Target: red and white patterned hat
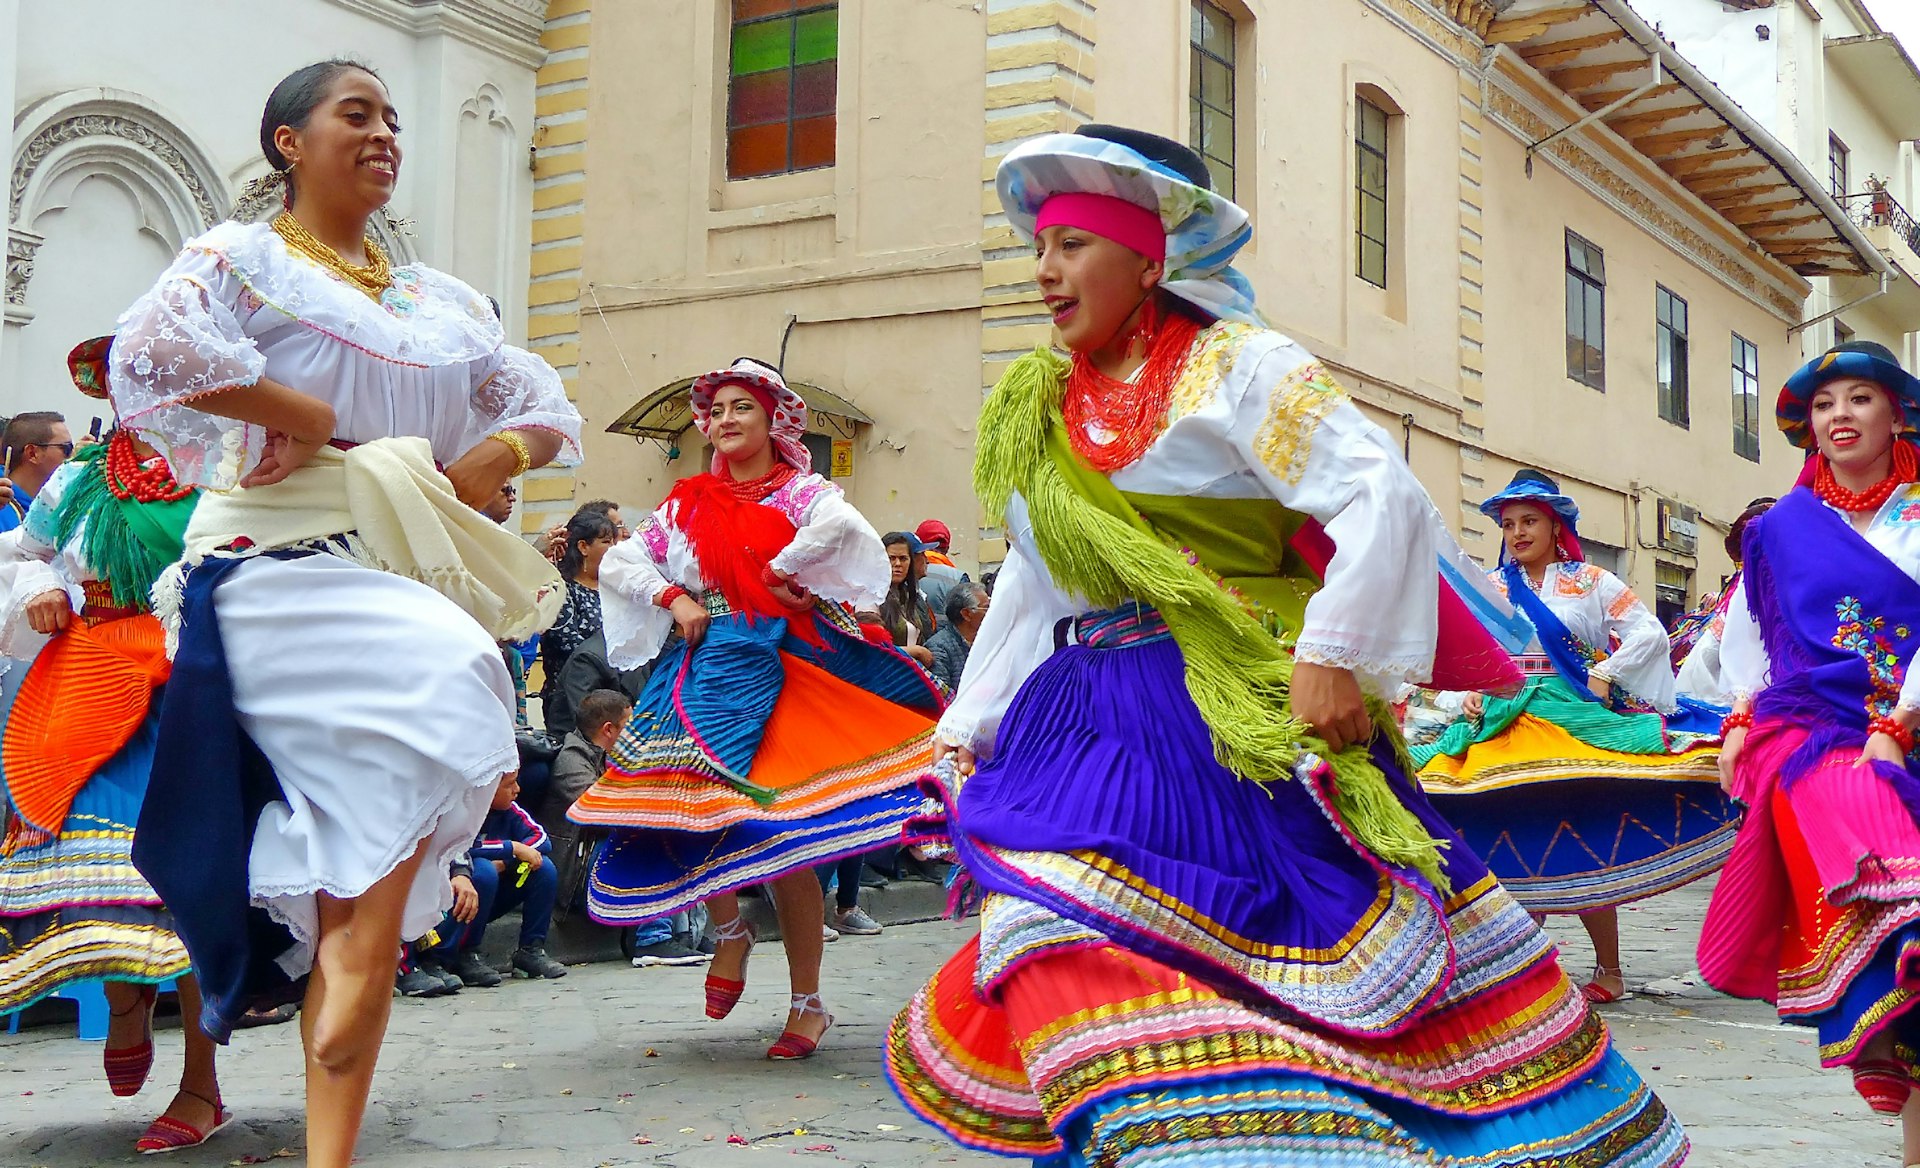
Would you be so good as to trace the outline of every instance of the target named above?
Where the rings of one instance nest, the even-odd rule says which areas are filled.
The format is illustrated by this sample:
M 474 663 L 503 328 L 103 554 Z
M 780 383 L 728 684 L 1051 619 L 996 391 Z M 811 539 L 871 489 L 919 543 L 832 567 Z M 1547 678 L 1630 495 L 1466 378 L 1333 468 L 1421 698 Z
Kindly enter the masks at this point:
M 811 470 L 811 456 L 802 440 L 808 425 L 808 407 L 800 395 L 789 387 L 777 369 L 753 358 L 737 358 L 729 367 L 708 373 L 694 380 L 690 389 L 690 404 L 696 426 L 704 437 L 708 433 L 713 399 L 721 387 L 734 384 L 753 394 L 771 418 L 771 439 L 778 457 L 803 473 Z M 711 470 L 718 475 L 723 468 L 723 458 L 716 449 Z

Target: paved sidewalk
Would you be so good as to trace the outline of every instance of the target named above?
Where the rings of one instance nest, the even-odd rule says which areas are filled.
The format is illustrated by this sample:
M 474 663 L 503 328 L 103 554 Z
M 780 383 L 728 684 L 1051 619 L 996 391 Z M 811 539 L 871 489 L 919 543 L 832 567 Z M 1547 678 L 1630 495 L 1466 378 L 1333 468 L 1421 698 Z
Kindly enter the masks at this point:
M 963 942 L 973 925 L 941 923 L 891 927 L 879 938 L 846 938 L 827 948 L 826 995 L 838 1020 L 819 1056 L 801 1064 L 770 1064 L 762 1057 L 784 1014 L 784 964 L 777 944 L 756 953 L 748 997 L 724 1023 L 701 1017 L 700 969 L 635 969 L 616 963 L 580 967 L 556 983 L 514 982 L 437 1001 L 398 1000 L 361 1147 L 362 1163 L 400 1168 L 657 1165 L 675 1168 L 744 1168 L 791 1156 L 835 1165 L 918 1166 L 1007 1163 L 954 1148 L 906 1114 L 878 1074 L 882 1027 L 907 994 Z M 1810 1034 L 1777 1026 L 1763 1005 L 1731 1001 L 1685 986 L 1706 889 L 1697 886 L 1627 911 L 1623 919 L 1629 981 L 1679 996 L 1642 996 L 1606 1011 L 1620 1045 L 1687 1125 L 1696 1146 L 1693 1168 L 1884 1168 L 1898 1165 L 1898 1131 L 1866 1110 L 1841 1072 L 1819 1072 Z M 65 1024 L 0 1039 L 0 1167 L 65 1168 L 136 1162 L 130 1146 L 145 1122 L 165 1106 L 182 1043 L 176 1026 L 161 1031 L 155 1081 L 136 1100 L 114 1100 L 98 1076 L 99 1045 L 76 1042 Z M 240 1033 L 222 1061 L 226 1094 L 240 1121 L 205 1148 L 168 1159 L 185 1168 L 260 1162 L 301 1146 L 302 1102 L 297 1028 L 284 1026 Z M 1574 971 L 1591 967 L 1590 952 L 1576 921 L 1553 925 Z

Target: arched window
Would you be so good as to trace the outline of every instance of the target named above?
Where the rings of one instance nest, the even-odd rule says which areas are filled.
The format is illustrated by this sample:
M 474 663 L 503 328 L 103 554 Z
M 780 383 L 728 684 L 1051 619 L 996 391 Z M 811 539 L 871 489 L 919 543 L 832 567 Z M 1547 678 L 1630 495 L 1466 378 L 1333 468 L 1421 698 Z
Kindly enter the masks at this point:
M 1363 84 L 1355 90 L 1353 137 L 1354 145 L 1354 190 L 1355 274 L 1361 279 L 1385 290 L 1396 263 L 1394 223 L 1400 211 L 1397 187 L 1401 180 L 1400 140 L 1402 115 L 1397 105 L 1378 87 Z

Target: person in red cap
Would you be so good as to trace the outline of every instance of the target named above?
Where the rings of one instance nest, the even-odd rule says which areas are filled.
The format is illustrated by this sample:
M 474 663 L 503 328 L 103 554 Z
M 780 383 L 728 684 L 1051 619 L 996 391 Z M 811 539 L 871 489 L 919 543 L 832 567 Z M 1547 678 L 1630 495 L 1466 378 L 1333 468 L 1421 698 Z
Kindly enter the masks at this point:
M 950 556 L 951 540 L 951 533 L 947 525 L 935 519 L 926 519 L 915 530 L 915 536 L 928 546 L 925 555 L 929 565 L 943 565 L 949 567 L 956 567 Z

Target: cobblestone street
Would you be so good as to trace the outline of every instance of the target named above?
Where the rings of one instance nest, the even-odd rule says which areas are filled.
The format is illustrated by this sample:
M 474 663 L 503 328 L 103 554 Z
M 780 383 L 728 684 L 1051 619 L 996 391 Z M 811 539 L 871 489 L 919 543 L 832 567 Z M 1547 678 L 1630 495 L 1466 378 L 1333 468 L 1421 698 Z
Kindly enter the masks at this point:
M 734 1168 L 789 1155 L 826 1163 L 891 1166 L 994 1163 L 993 1158 L 957 1151 L 907 1114 L 884 1086 L 878 1055 L 883 1026 L 906 995 L 962 942 L 972 924 L 892 925 L 880 938 L 847 938 L 827 949 L 827 998 L 838 1019 L 821 1054 L 806 1064 L 771 1064 L 762 1059 L 783 1007 L 784 969 L 777 944 L 764 947 L 754 963 L 750 993 L 732 1019 L 714 1024 L 699 1017 L 700 971 L 595 964 L 554 983 L 510 982 L 495 991 L 468 990 L 451 999 L 398 1001 L 361 1147 L 363 1163 L 397 1168 L 612 1165 Z M 1840 1072 L 1819 1072 L 1810 1035 L 1776 1026 L 1766 1007 L 1721 998 L 1685 984 L 1706 889 L 1701 885 L 1627 911 L 1623 920 L 1629 981 L 1643 992 L 1607 1012 L 1618 1043 L 1684 1121 L 1694 1141 L 1696 1168 L 1851 1168 L 1897 1164 L 1897 1131 L 1869 1114 Z M 74 1041 L 70 1024 L 54 1023 L 0 1038 L 0 1165 L 63 1168 L 133 1162 L 132 1140 L 166 1101 L 181 1047 L 177 1025 L 162 1030 L 154 1079 L 136 1101 L 113 1100 L 98 1073 L 99 1045 Z M 301 1086 L 297 1029 L 284 1026 L 240 1033 L 222 1062 L 226 1096 L 239 1121 L 205 1148 L 172 1159 L 189 1167 L 255 1163 L 301 1147 Z M 1571 969 L 1590 966 L 1584 934 L 1572 921 L 1554 923 Z

